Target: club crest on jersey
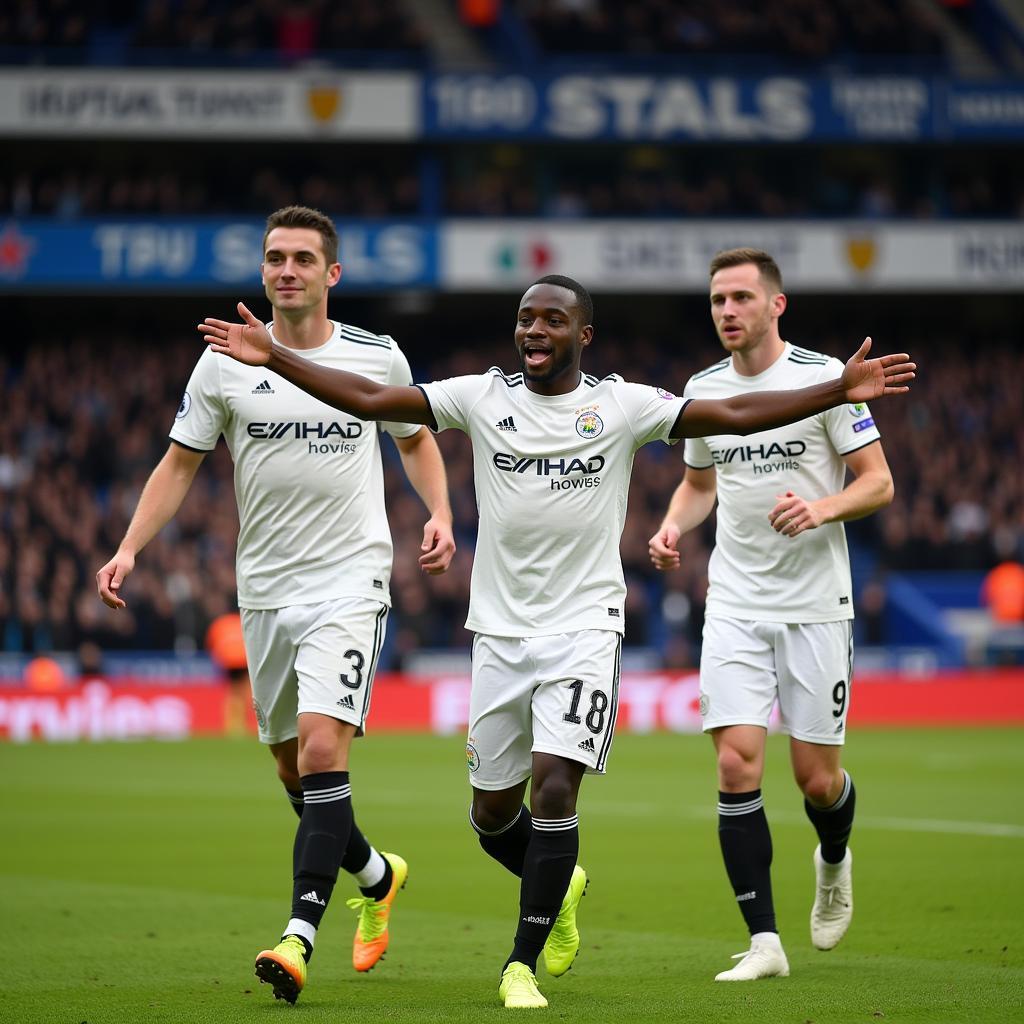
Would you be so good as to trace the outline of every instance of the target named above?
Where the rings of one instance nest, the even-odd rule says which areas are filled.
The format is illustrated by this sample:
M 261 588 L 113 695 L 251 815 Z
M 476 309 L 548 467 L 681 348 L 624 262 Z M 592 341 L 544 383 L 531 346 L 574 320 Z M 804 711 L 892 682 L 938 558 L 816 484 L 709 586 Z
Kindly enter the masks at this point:
M 867 412 L 867 407 L 865 403 L 856 403 L 848 406 L 849 413 L 855 418 L 862 418 Z
M 185 417 L 190 410 L 191 404 L 191 399 L 189 393 L 186 391 L 183 396 L 175 415 L 175 419 L 181 419 Z
M 590 411 L 586 411 L 579 416 L 576 421 L 576 431 L 581 437 L 589 439 L 596 437 L 603 432 L 604 426 L 602 419 L 596 412 Z
M 657 394 L 662 398 L 668 400 L 673 400 L 676 396 L 672 393 L 665 389 L 660 387 L 656 388 Z

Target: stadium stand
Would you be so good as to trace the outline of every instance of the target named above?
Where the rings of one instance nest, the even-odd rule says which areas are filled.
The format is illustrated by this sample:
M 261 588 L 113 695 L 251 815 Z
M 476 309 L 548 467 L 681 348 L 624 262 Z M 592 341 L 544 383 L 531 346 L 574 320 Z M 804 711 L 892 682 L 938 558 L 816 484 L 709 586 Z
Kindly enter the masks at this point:
M 847 234 L 895 224 L 1012 225 L 1024 218 L 1024 160 L 1012 97 L 992 110 L 999 132 L 980 134 L 972 123 L 952 141 L 921 119 L 907 132 L 861 141 L 858 109 L 786 142 L 741 125 L 738 133 L 649 140 L 607 126 L 579 139 L 551 137 L 510 117 L 471 131 L 429 122 L 390 142 L 359 136 L 322 139 L 319 122 L 292 144 L 277 145 L 261 131 L 239 136 L 226 163 L 209 146 L 214 128 L 167 139 L 159 130 L 0 130 L 0 285 L 12 313 L 0 360 L 6 407 L 0 426 L 0 653 L 27 655 L 51 651 L 198 650 L 209 621 L 232 605 L 235 519 L 229 461 L 223 447 L 207 461 L 183 510 L 144 555 L 130 582 L 128 614 L 108 615 L 94 595 L 93 573 L 115 547 L 146 476 L 166 446 L 166 430 L 197 351 L 189 325 L 235 296 L 254 296 L 252 280 L 188 276 L 150 291 L 107 268 L 55 289 L 24 272 L 39 229 L 67 227 L 83 254 L 96 224 L 172 230 L 182 222 L 248 217 L 247 232 L 271 209 L 297 201 L 358 222 L 368 239 L 365 277 L 346 274 L 334 316 L 397 335 L 423 380 L 510 363 L 503 308 L 518 285 L 497 276 L 485 297 L 453 294 L 441 274 L 398 290 L 372 264 L 373 223 L 403 218 L 399 229 L 432 237 L 451 218 L 583 226 L 606 218 L 659 226 L 737 217 L 755 233 L 763 222 L 829 223 Z M 448 1 L 358 0 L 338 6 L 317 0 L 290 7 L 228 0 L 32 1 L 0 11 L 0 70 L 61 68 L 165 69 L 404 69 L 414 76 L 465 66 L 492 71 L 569 68 L 700 76 L 700 68 L 787 75 L 820 100 L 820 83 L 882 68 L 912 75 L 911 106 L 925 87 L 930 104 L 966 68 L 998 76 L 1019 67 L 1019 31 L 987 2 L 954 8 L 929 0 L 812 3 L 808 0 L 727 0 L 711 5 L 681 0 L 515 0 L 472 7 Z M 1024 462 L 1018 395 L 1024 360 L 1010 332 L 1020 320 L 1019 292 L 1004 283 L 957 297 L 938 285 L 883 297 L 850 289 L 840 298 L 800 293 L 786 329 L 802 344 L 845 357 L 862 331 L 912 350 L 926 368 L 912 402 L 884 404 L 877 412 L 898 486 L 893 507 L 849 528 L 859 591 L 861 641 L 889 645 L 927 616 L 915 602 L 946 599 L 914 574 L 958 572 L 955 600 L 980 608 L 980 580 L 996 562 L 1024 556 L 1024 481 L 1008 469 Z M 684 570 L 666 577 L 653 573 L 646 546 L 681 471 L 679 453 L 650 447 L 639 455 L 622 549 L 630 590 L 627 643 L 671 667 L 696 663 L 713 523 L 685 539 Z M 449 575 L 426 582 L 415 567 L 421 508 L 390 465 L 387 483 L 396 548 L 393 622 L 384 664 L 407 665 L 424 648 L 465 648 L 469 638 L 462 628 L 475 521 L 468 445 L 443 434 L 461 548 Z M 680 389 L 690 373 L 718 357 L 702 300 L 661 291 L 644 297 L 642 324 L 636 323 L 636 299 L 606 283 L 597 288 L 600 332 L 587 367 Z M 1022 257 L 1012 240 L 981 251 L 985 269 L 1012 272 Z M 479 337 L 439 346 L 453 323 L 488 324 Z M 916 626 L 921 639 L 962 660 L 967 649 Z M 498 92 L 473 97 L 469 112 L 501 106 Z M 192 289 L 212 299 L 182 301 Z

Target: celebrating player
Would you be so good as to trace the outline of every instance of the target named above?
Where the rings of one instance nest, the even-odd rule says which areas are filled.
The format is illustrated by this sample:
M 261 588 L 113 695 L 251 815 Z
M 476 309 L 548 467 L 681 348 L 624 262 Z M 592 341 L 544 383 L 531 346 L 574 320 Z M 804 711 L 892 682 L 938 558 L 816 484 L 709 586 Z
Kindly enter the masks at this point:
M 467 627 L 475 632 L 467 757 L 472 791 L 471 821 L 486 852 L 522 879 L 519 918 L 512 950 L 502 970 L 498 996 L 506 1007 L 542 1007 L 548 1004 L 536 985 L 536 966 L 542 949 L 549 974 L 567 972 L 580 946 L 575 914 L 588 879 L 577 861 L 579 838 L 576 803 L 583 774 L 605 772 L 616 716 L 625 588 L 618 549 L 634 452 L 643 444 L 717 432 L 745 433 L 794 421 L 841 404 L 906 391 L 915 366 L 903 354 L 867 361 L 868 340 L 848 363 L 841 378 L 803 390 L 743 396 L 725 401 L 692 401 L 612 375 L 601 380 L 580 371 L 581 355 L 593 339 L 593 306 L 587 290 L 567 277 L 548 275 L 527 289 L 516 314 L 515 345 L 522 371 L 508 375 L 496 369 L 415 387 L 390 386 L 306 361 L 275 342 L 261 322 L 239 303 L 243 325 L 208 318 L 199 328 L 212 350 L 273 371 L 327 403 L 356 416 L 427 424 L 436 430 L 459 428 L 471 436 L 480 520 Z M 530 810 L 521 803 L 531 778 Z
M 360 914 L 352 951 L 355 970 L 368 971 L 387 950 L 389 910 L 408 873 L 402 857 L 373 850 L 354 822 L 350 793 L 349 754 L 352 738 L 362 734 L 388 613 L 392 546 L 385 513 L 380 447 L 376 425 L 354 416 L 341 416 L 267 368 L 255 369 L 205 353 L 199 358 L 176 416 L 168 451 L 147 482 L 118 554 L 96 573 L 100 597 L 114 609 L 126 606 L 120 592 L 138 553 L 175 514 L 205 456 L 223 434 L 233 457 L 240 526 L 237 550 L 238 591 L 260 740 L 270 746 L 280 778 L 300 818 L 295 841 L 292 909 L 280 944 L 257 957 L 256 975 L 273 985 L 275 996 L 294 1002 L 306 979 L 306 967 L 340 867 L 353 875 L 362 895 L 347 901 Z M 301 362 L 328 368 L 345 367 L 385 386 L 408 384 L 412 375 L 405 357 L 391 338 L 327 319 L 328 291 L 341 277 L 336 226 L 319 211 L 293 205 L 269 217 L 264 238 L 263 283 L 276 318 L 264 331 Z M 427 573 L 445 572 L 455 551 L 444 468 L 436 442 L 427 430 L 404 421 L 383 423 L 397 445 L 406 473 L 431 515 L 424 529 L 420 564 Z
M 686 440 L 686 473 L 650 546 L 651 559 L 660 570 L 679 566 L 678 538 L 705 520 L 718 500 L 717 537 L 711 560 L 700 672 L 703 727 L 712 737 L 717 754 L 719 789 L 719 839 L 727 873 L 751 936 L 749 951 L 716 980 L 745 981 L 790 973 L 778 933 L 770 880 L 772 845 L 761 792 L 767 724 L 777 699 L 783 728 L 789 735 L 793 772 L 821 844 L 814 852 L 816 891 L 810 923 L 813 945 L 822 950 L 836 946 L 852 918 L 851 853 L 847 845 L 854 817 L 855 788 L 839 762 L 851 692 L 853 595 L 843 522 L 868 515 L 892 501 L 893 483 L 873 419 L 863 397 L 778 429 L 766 430 L 741 441 L 732 430 L 717 430 Z M 769 255 L 753 248 L 720 252 L 710 263 L 711 316 L 728 357 L 690 378 L 683 396 L 713 401 L 765 389 L 800 388 L 835 377 L 839 361 L 781 340 L 778 321 L 787 307 L 779 268 Z M 844 489 L 847 468 L 854 478 Z

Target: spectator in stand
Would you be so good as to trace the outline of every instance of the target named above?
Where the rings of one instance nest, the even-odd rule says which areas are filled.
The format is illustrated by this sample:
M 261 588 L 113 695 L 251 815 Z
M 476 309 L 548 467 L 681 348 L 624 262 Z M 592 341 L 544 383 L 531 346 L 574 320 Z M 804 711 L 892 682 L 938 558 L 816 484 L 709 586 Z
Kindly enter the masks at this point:
M 245 732 L 247 710 L 251 700 L 250 680 L 240 614 L 236 612 L 225 612 L 212 621 L 207 631 L 205 644 L 211 658 L 224 674 L 227 685 L 225 722 L 227 734 L 231 736 L 240 736 Z
M 985 577 L 982 590 L 983 599 L 990 611 L 994 621 L 1001 625 L 1018 625 L 1024 622 L 1024 565 L 1014 560 L 999 562 Z

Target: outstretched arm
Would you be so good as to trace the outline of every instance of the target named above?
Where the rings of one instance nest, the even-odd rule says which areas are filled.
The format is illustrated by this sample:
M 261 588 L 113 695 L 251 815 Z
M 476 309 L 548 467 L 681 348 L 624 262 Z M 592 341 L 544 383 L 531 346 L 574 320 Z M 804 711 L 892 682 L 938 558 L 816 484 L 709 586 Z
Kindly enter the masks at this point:
M 871 346 L 871 338 L 866 338 L 859 351 L 848 361 L 841 378 L 794 391 L 766 391 L 717 400 L 693 400 L 685 407 L 673 427 L 671 437 L 699 437 L 711 434 L 728 434 L 743 435 L 795 422 L 842 404 L 870 401 L 884 396 L 906 393 L 915 375 L 916 366 L 905 352 L 870 360 L 866 358 Z
M 273 342 L 264 324 L 255 317 L 242 302 L 237 304 L 238 311 L 244 322 L 240 325 L 208 317 L 198 328 L 213 351 L 253 366 L 263 365 L 324 403 L 366 420 L 387 420 L 436 426 L 427 398 L 419 388 L 383 385 L 351 372 L 321 366 L 289 349 Z

